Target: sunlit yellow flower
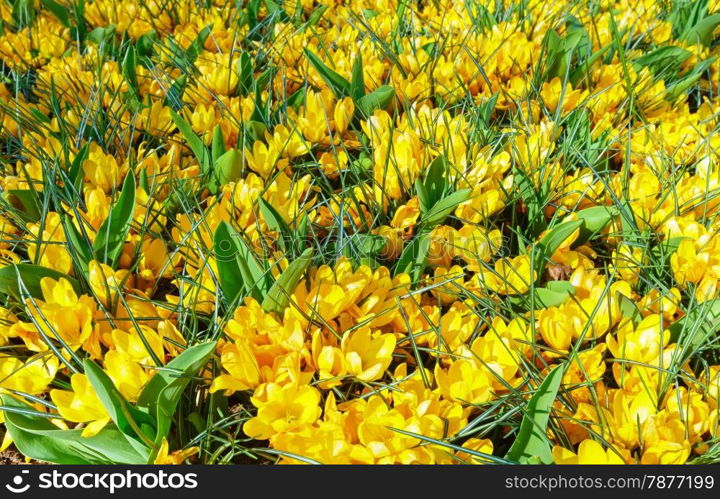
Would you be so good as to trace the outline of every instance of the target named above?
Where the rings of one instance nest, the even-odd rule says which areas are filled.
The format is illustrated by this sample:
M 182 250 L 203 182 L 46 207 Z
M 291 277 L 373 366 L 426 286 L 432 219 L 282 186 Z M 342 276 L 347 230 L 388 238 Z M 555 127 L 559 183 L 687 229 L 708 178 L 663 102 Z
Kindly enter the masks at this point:
M 66 420 L 78 423 L 88 423 L 83 430 L 82 435 L 88 437 L 95 435 L 110 421 L 110 417 L 91 385 L 86 375 L 80 373 L 72 374 L 71 381 L 72 391 L 60 390 L 55 389 L 50 391 L 50 395 L 59 412 Z

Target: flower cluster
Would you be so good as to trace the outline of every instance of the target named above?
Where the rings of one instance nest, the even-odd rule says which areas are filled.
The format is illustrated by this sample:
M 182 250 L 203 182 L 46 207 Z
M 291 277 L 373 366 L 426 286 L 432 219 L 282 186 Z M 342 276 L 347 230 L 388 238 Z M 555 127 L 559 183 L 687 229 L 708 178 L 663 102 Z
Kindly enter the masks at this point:
M 74 2 L 28 0 L 0 4 L 0 348 L 3 437 L 2 450 L 14 444 L 28 459 L 66 463 L 298 462 L 350 464 L 618 463 L 673 464 L 720 461 L 720 360 L 720 163 L 719 2 L 605 0 L 596 2 L 322 0 L 225 2 Z

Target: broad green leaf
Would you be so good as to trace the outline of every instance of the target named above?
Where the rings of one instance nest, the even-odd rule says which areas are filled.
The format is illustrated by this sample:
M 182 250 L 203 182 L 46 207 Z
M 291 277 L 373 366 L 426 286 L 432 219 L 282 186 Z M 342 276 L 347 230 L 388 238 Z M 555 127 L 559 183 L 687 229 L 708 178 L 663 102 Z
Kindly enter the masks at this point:
M 540 276 L 542 270 L 547 262 L 567 238 L 571 236 L 573 232 L 582 226 L 583 222 L 580 220 L 575 220 L 564 222 L 550 229 L 537 244 L 534 250 L 534 268 Z
M 221 284 L 224 292 L 226 286 L 223 282 L 235 282 L 239 279 L 243 287 L 243 295 L 249 295 L 259 301 L 263 300 L 273 283 L 272 276 L 268 270 L 264 269 L 240 234 L 232 228 L 229 223 L 222 221 L 216 230 L 216 245 L 222 244 L 221 255 L 227 264 L 220 273 Z M 229 284 L 228 292 L 234 297 L 238 294 L 234 284 Z M 228 259 L 233 253 L 235 257 L 235 264 Z M 228 241 L 232 246 L 219 242 Z M 225 296 L 229 299 L 230 295 Z
M 378 266 L 377 259 L 384 248 L 387 242 L 382 236 L 370 234 L 356 233 L 349 237 L 343 245 L 342 250 L 343 256 L 350 258 L 359 264 L 369 265 L 372 269 Z
M 532 296 L 528 294 L 511 298 L 511 302 L 522 307 L 526 310 L 530 310 L 532 306 L 536 310 L 560 305 L 566 302 L 574 292 L 573 286 L 568 281 L 549 281 L 546 287 L 535 287 L 532 292 Z
M 461 189 L 439 200 L 430 208 L 428 212 L 424 214 L 421 220 L 422 224 L 427 227 L 432 227 L 442 223 L 449 214 L 454 211 L 457 206 L 469 199 L 471 193 L 471 189 Z
M 505 457 L 522 464 L 527 464 L 535 457 L 543 464 L 553 464 L 550 443 L 547 436 L 547 428 L 550 415 L 563 376 L 564 366 L 559 364 L 548 375 L 528 402 L 518 433 L 514 442 Z
M 90 41 L 98 45 L 101 45 L 114 35 L 115 31 L 114 26 L 109 26 L 107 27 L 99 27 L 95 28 L 87 34 L 86 40 Z
M 434 159 L 427 168 L 427 172 L 424 180 L 422 184 L 423 187 L 422 192 L 418 192 L 418 196 L 422 196 L 424 198 L 419 200 L 420 207 L 422 213 L 427 213 L 445 194 L 448 189 L 447 175 L 450 167 L 447 157 L 443 154 Z
M 31 297 L 38 299 L 43 299 L 43 295 L 40 283 L 41 279 L 46 277 L 56 280 L 63 278 L 69 282 L 77 293 L 81 292 L 80 286 L 76 279 L 68 275 L 53 269 L 31 264 L 25 264 L 21 263 L 7 266 L 0 268 L 0 293 L 6 294 L 19 299 L 21 298 L 19 283 L 19 278 Z
M 667 45 L 669 46 L 662 46 L 646 53 L 634 60 L 637 65 L 644 67 L 648 67 L 653 73 L 664 72 L 670 69 L 677 68 L 693 55 L 690 51 L 681 47 Z
M 13 207 L 17 209 L 20 216 L 27 222 L 37 222 L 41 217 L 41 208 L 38 201 L 37 193 L 29 189 L 10 189 L 5 192 L 5 198 Z
M 242 293 L 245 288 L 245 284 L 243 280 L 243 273 L 238 262 L 238 253 L 236 242 L 233 237 L 239 237 L 227 222 L 223 222 L 218 225 L 214 235 L 214 253 L 219 276 L 221 290 L 225 299 L 228 304 L 236 302 L 237 299 Z
M 620 292 L 616 292 L 615 298 L 618 302 L 620 310 L 622 316 L 628 319 L 636 326 L 639 324 L 642 319 L 641 313 L 635 302 Z
M 419 206 L 422 213 L 427 212 L 432 205 L 429 198 L 429 194 L 425 186 L 419 179 L 415 179 L 415 189 L 418 200 Z
M 68 28 L 72 28 L 72 24 L 70 20 L 70 13 L 68 9 L 64 6 L 58 3 L 53 0 L 41 0 L 43 7 L 52 13 L 64 26 Z
M 208 171 L 210 163 L 210 154 L 202 140 L 198 137 L 187 122 L 178 114 L 174 111 L 170 110 L 171 116 L 175 124 L 200 164 L 202 170 L 204 174 Z
M 717 57 L 711 57 L 698 63 L 693 69 L 693 70 L 671 85 L 667 87 L 666 94 L 666 99 L 672 102 L 691 88 L 707 71 L 715 61 Z
M 350 95 L 357 103 L 365 94 L 365 88 L 362 58 L 362 53 L 359 51 L 356 57 L 352 70 L 350 86 Z
M 574 286 L 568 281 L 562 280 L 555 281 L 549 281 L 546 285 L 547 289 L 552 291 L 566 293 L 570 294 L 574 294 L 575 290 Z
M 218 187 L 239 180 L 241 176 L 243 168 L 243 160 L 242 155 L 238 150 L 233 148 L 223 153 L 214 164 L 214 177 L 210 182 L 211 192 L 216 192 Z
M 66 160 L 69 166 L 66 172 L 64 170 L 61 174 L 63 181 L 62 191 L 68 204 L 75 205 L 79 199 L 82 199 L 84 176 L 82 165 L 88 155 L 90 143 L 86 143 L 78 152 L 72 161 L 67 156 Z
M 93 251 L 96 259 L 115 268 L 132 221 L 135 207 L 136 189 L 135 179 L 131 170 L 126 176 L 120 196 L 98 231 L 93 246 Z
M 575 243 L 579 245 L 584 243 L 597 234 L 609 224 L 618 214 L 617 208 L 605 206 L 596 206 L 576 212 L 577 217 L 582 223 L 580 233 Z
M 183 103 L 181 99 L 184 93 L 187 82 L 187 75 L 182 74 L 175 80 L 166 93 L 164 103 L 168 106 L 175 112 L 182 108 Z
M 225 141 L 223 135 L 222 129 L 219 124 L 214 127 L 212 142 L 211 151 L 211 160 L 213 164 L 216 164 L 218 159 L 226 152 Z
M 157 433 L 155 442 L 159 444 L 168 433 L 180 399 L 188 384 L 206 365 L 210 357 L 216 348 L 217 343 L 213 341 L 192 346 L 173 359 L 163 368 L 159 369 L 142 390 L 138 398 L 137 407 L 147 408 L 150 414 L 154 416 L 157 423 Z
M 713 39 L 713 33 L 720 23 L 720 14 L 714 14 L 704 18 L 683 34 L 683 40 L 691 44 L 697 44 L 699 43 L 706 46 L 710 45 Z
M 499 95 L 499 92 L 495 92 L 490 98 L 481 105 L 479 109 L 481 118 L 486 125 L 489 124 L 491 118 L 496 106 Z
M 356 101 L 358 107 L 364 115 L 367 117 L 371 116 L 374 111 L 378 109 L 385 109 L 393 99 L 395 94 L 394 88 L 388 85 L 382 85 L 372 92 L 365 95 Z
M 297 111 L 301 105 L 305 102 L 306 96 L 306 87 L 301 87 L 288 97 L 285 102 L 287 107 L 293 108 Z
M 138 38 L 135 44 L 136 52 L 136 56 L 145 57 L 151 56 L 153 53 L 153 49 L 158 40 L 157 34 L 154 30 L 150 30 Z
M 94 258 L 92 243 L 79 231 L 71 217 L 66 215 L 62 218 L 63 227 L 66 239 L 69 244 L 69 250 L 72 255 L 73 251 L 79 260 L 80 267 L 85 271 L 87 270 L 89 262 Z
M 138 95 L 139 90 L 136 71 L 136 53 L 133 45 L 129 45 L 126 51 L 122 64 L 122 73 L 126 81 L 135 94 Z
M 307 48 L 305 48 L 304 51 L 306 56 L 311 64 L 320 75 L 329 87 L 338 98 L 349 96 L 351 93 L 351 86 L 350 82 L 323 63 L 321 59 Z
M 131 437 L 142 437 L 133 428 L 133 423 L 139 431 L 141 426 L 145 425 L 155 428 L 155 421 L 150 415 L 135 408 L 127 402 L 109 377 L 96 363 L 89 359 L 84 360 L 84 371 L 93 389 L 111 418 L 121 432 Z M 155 434 L 143 435 L 151 442 Z
M 687 314 L 668 327 L 671 334 L 671 342 L 680 344 L 688 353 L 692 353 L 699 348 L 703 347 L 708 341 L 715 341 L 716 336 L 720 331 L 720 299 L 716 298 L 702 303 L 696 303 L 685 313 Z
M 24 413 L 4 410 L 5 425 L 15 445 L 23 455 L 36 460 L 59 464 L 147 464 L 150 454 L 150 449 L 129 438 L 114 427 L 108 426 L 92 437 L 82 437 L 82 430 L 61 430 L 46 418 Z M 2 395 L 3 405 L 20 409 L 32 409 L 28 406 L 8 395 Z
M 317 25 L 320 20 L 326 11 L 327 11 L 328 7 L 327 5 L 321 5 L 316 8 L 308 18 L 307 22 L 307 26 L 313 26 Z
M 273 312 L 277 314 L 282 315 L 289 302 L 290 296 L 297 286 L 311 262 L 313 257 L 313 248 L 308 248 L 283 271 L 270 289 L 267 295 L 262 302 L 262 308 L 267 312 Z
M 400 256 L 395 266 L 394 274 L 407 273 L 411 275 L 414 280 L 419 280 L 425 268 L 430 244 L 429 232 L 423 231 L 415 236 L 411 243 L 406 246 Z
M 254 78 L 254 71 L 252 58 L 248 52 L 242 52 L 237 65 L 239 78 L 238 89 L 239 95 L 246 96 L 253 90 Z
M 186 52 L 186 56 L 189 63 L 193 64 L 202 50 L 204 49 L 204 45 L 212 30 L 212 24 L 205 27 L 201 30 L 188 48 Z
M 291 240 L 292 232 L 289 226 L 275 208 L 262 198 L 258 199 L 261 214 L 269 229 L 277 233 L 278 241 L 278 246 L 282 249 L 287 249 Z

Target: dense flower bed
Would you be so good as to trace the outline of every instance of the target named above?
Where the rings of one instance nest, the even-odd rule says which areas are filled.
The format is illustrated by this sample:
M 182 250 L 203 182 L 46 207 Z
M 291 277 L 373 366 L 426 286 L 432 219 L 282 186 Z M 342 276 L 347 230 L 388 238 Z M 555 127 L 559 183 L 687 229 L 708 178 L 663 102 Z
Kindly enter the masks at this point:
M 720 3 L 714 0 L 550 2 L 256 0 L 238 2 L 11 0 L 0 4 L 0 148 L 0 343 L 3 449 L 14 445 L 27 459 L 64 463 L 317 463 L 673 463 L 718 461 L 720 281 L 719 43 Z

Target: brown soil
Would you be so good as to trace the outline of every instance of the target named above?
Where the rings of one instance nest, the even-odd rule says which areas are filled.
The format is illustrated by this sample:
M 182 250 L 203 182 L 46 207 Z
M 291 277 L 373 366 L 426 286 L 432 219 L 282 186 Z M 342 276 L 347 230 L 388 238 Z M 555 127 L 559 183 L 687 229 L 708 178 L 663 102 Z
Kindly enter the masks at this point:
M 0 465 L 11 465 L 26 464 L 24 458 L 20 453 L 13 449 L 8 449 L 0 453 Z

